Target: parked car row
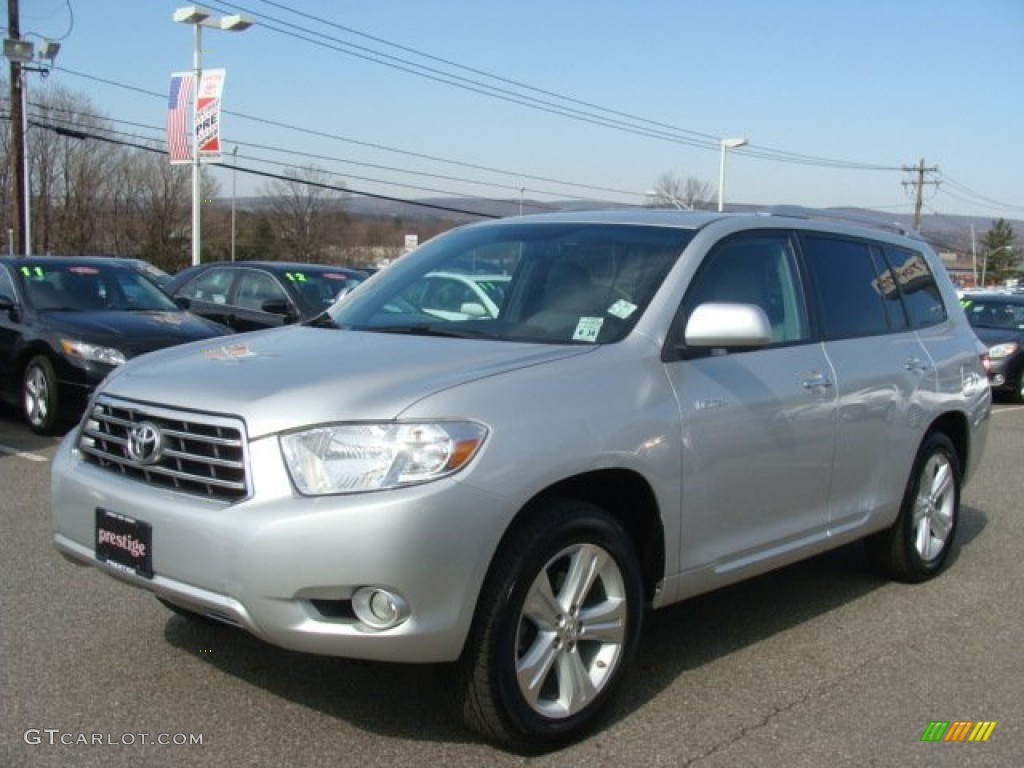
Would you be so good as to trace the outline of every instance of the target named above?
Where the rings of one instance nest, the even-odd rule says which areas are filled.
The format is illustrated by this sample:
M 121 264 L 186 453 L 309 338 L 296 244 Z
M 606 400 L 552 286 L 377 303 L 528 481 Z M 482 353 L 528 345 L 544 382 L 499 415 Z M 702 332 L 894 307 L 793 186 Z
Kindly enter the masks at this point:
M 0 400 L 20 406 L 31 429 L 41 434 L 54 434 L 80 415 L 93 390 L 110 372 L 132 357 L 173 345 L 307 320 L 317 315 L 368 276 L 363 272 L 334 266 L 276 262 L 221 262 L 189 267 L 173 276 L 140 258 L 40 256 L 0 258 Z

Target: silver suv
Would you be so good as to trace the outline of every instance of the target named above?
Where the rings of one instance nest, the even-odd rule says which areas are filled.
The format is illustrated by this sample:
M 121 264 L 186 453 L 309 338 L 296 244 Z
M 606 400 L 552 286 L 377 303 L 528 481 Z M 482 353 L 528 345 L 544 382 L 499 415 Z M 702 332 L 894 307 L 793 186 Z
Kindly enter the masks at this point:
M 225 621 L 285 649 L 396 662 L 456 662 L 456 682 L 467 723 L 490 739 L 519 748 L 554 748 L 585 733 L 621 682 L 638 643 L 645 612 L 863 538 L 869 560 L 897 579 L 922 582 L 940 571 L 955 542 L 961 490 L 982 457 L 991 403 L 980 344 L 967 324 L 953 287 L 931 249 L 917 237 L 808 216 L 619 211 L 515 218 L 469 226 L 437 238 L 375 276 L 309 323 L 154 352 L 121 367 L 102 384 L 81 424 L 65 438 L 53 465 L 52 502 L 57 549 L 147 591 L 187 618 Z M 497 316 L 442 317 L 414 304 L 418 285 L 438 272 L 508 276 Z

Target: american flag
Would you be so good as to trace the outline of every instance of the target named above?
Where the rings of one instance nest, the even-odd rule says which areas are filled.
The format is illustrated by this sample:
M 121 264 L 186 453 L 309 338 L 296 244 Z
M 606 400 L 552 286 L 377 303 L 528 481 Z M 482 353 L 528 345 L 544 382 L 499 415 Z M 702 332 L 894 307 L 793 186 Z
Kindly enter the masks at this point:
M 191 105 L 191 95 L 194 78 L 193 73 L 172 74 L 169 95 L 166 122 L 168 152 L 171 164 L 192 162 L 192 132 L 188 129 Z

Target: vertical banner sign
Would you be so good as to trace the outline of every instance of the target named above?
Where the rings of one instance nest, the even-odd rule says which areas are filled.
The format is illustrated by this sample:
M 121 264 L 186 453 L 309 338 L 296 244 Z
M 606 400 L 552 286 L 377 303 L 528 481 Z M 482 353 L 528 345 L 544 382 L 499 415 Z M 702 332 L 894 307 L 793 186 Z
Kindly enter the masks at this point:
M 221 159 L 220 121 L 221 99 L 226 72 L 224 69 L 203 70 L 198 92 L 197 109 L 195 116 L 195 128 L 198 138 L 200 160 L 216 161 Z
M 192 72 L 172 74 L 171 79 L 166 120 L 167 148 L 171 164 L 191 163 L 192 158 L 192 133 L 187 129 L 192 103 L 192 91 L 194 76 Z

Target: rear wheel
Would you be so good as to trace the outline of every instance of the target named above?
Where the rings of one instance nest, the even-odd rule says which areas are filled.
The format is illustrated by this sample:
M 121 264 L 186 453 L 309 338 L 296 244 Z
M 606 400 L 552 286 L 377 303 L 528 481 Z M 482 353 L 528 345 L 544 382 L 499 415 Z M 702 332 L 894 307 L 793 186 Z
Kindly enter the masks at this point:
M 502 744 L 532 751 L 556 747 L 581 736 L 593 723 L 619 683 L 639 638 L 643 597 L 640 568 L 628 535 L 612 517 L 594 505 L 578 501 L 549 500 L 499 550 L 479 600 L 478 615 L 459 666 L 464 719 L 471 728 Z
M 53 365 L 45 355 L 39 355 L 31 359 L 24 372 L 22 393 L 23 413 L 32 430 L 39 434 L 51 434 L 56 431 L 60 420 L 60 405 L 57 380 Z
M 961 470 L 957 452 L 949 438 L 942 433 L 933 433 L 926 437 L 915 460 L 902 503 L 899 516 L 893 526 L 868 538 L 866 544 L 869 557 L 880 570 L 891 577 L 908 582 L 926 581 L 940 571 L 951 550 L 959 518 L 961 483 Z

